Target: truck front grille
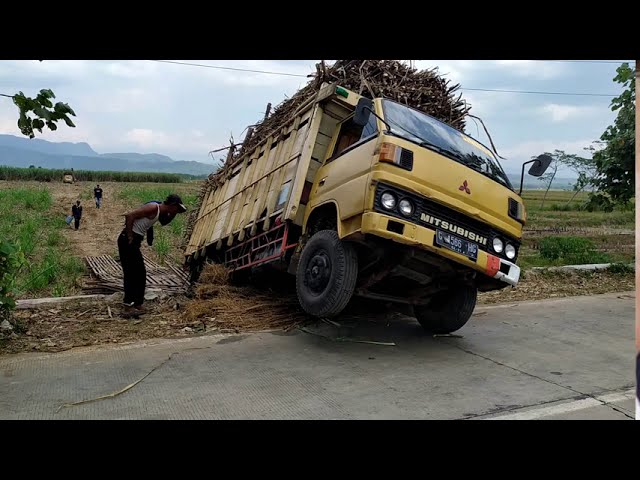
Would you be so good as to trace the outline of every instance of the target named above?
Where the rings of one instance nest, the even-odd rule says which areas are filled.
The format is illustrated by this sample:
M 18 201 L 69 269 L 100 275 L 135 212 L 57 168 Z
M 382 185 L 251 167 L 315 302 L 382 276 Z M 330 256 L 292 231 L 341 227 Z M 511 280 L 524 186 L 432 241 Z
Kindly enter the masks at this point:
M 446 221 L 445 225 L 452 225 L 467 232 L 471 232 L 484 241 L 477 241 L 479 248 L 492 254 L 507 259 L 503 254 L 497 254 L 490 248 L 493 238 L 497 236 L 512 243 L 518 250 L 521 243 L 512 238 L 508 238 L 487 224 L 467 216 L 451 208 L 415 194 L 410 193 L 389 185 L 380 183 L 376 189 L 374 204 L 374 210 L 434 230 Z M 384 192 L 391 192 L 396 196 L 398 204 L 402 198 L 410 199 L 415 208 L 411 216 L 405 216 L 396 209 L 389 211 L 382 206 L 381 197 Z

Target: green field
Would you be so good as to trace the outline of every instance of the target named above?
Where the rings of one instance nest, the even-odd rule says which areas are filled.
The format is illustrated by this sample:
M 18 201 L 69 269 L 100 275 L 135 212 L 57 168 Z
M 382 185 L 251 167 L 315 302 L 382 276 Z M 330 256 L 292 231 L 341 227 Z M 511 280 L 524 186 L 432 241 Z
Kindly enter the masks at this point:
M 0 191 L 0 236 L 4 239 L 19 245 L 26 258 L 26 262 L 18 274 L 16 293 L 17 297 L 41 296 L 45 295 L 62 296 L 75 292 L 79 286 L 79 279 L 85 270 L 81 259 L 77 258 L 69 248 L 69 243 L 60 232 L 66 225 L 62 217 L 51 214 L 53 205 L 51 193 L 45 189 L 17 188 Z
M 0 188 L 0 234 L 2 238 L 17 243 L 26 255 L 27 263 L 19 272 L 16 293 L 18 297 L 71 295 L 79 291 L 85 270 L 81 257 L 89 255 L 117 254 L 115 240 L 122 226 L 122 215 L 148 201 L 163 200 L 170 193 L 179 193 L 188 208 L 193 209 L 201 183 L 197 180 L 172 184 L 104 182 L 105 206 L 98 212 L 91 203 L 93 183 L 69 185 L 58 182 L 41 184 L 34 182 L 4 182 Z M 559 209 L 572 197 L 572 192 L 550 192 L 544 210 L 540 209 L 543 191 L 525 191 L 523 196 L 529 214 L 518 262 L 523 268 L 580 263 L 634 262 L 635 256 L 635 223 L 633 207 L 612 212 L 588 212 L 581 209 L 587 194 L 578 195 L 565 211 Z M 161 263 L 168 262 L 181 265 L 183 259 L 181 245 L 187 215 L 179 215 L 169 226 L 156 228 L 153 248 L 145 247 L 145 252 Z M 74 198 L 84 200 L 86 218 L 80 232 L 73 232 L 63 221 Z M 552 237 L 568 238 L 557 252 L 550 247 L 546 239 Z M 586 243 L 571 238 L 586 239 Z
M 104 182 L 131 182 L 135 183 L 142 182 L 171 183 L 178 183 L 184 180 L 194 179 L 198 177 L 188 175 L 165 173 L 143 172 L 128 172 L 94 171 L 77 170 L 73 172 L 77 181 Z M 0 166 L 0 180 L 11 181 L 30 181 L 53 182 L 62 181 L 63 174 L 68 171 L 62 170 L 47 169 L 37 168 L 23 168 Z
M 544 191 L 536 190 L 524 191 L 522 196 L 524 200 L 527 212 L 527 229 L 536 229 L 550 227 L 610 227 L 635 229 L 635 201 L 627 208 L 618 207 L 612 212 L 588 212 L 583 208 L 588 198 L 588 193 L 582 192 L 570 201 L 575 192 L 567 191 L 550 191 L 547 196 L 543 210 L 542 205 Z
M 523 197 L 527 212 L 527 221 L 523 237 L 523 245 L 520 252 L 518 263 L 524 268 L 535 266 L 555 266 L 580 263 L 631 263 L 635 261 L 635 201 L 626 207 L 618 207 L 613 212 L 591 211 L 583 209 L 589 195 L 583 191 L 574 197 L 574 191 L 549 191 L 543 209 L 542 204 L 545 191 L 523 191 Z M 563 237 L 568 244 L 574 244 L 573 238 L 585 239 L 590 243 L 589 247 L 557 258 L 547 258 L 539 252 L 547 237 Z

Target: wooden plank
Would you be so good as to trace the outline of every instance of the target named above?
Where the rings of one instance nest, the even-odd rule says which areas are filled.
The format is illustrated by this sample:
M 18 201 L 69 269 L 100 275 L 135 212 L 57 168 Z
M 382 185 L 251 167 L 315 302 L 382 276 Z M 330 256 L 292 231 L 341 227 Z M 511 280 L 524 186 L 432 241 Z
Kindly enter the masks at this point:
M 278 173 L 274 178 L 271 189 L 267 193 L 266 205 L 267 211 L 267 216 L 264 225 L 264 229 L 267 230 L 271 227 L 271 217 L 274 212 L 279 194 L 282 186 L 285 170 L 284 165 L 295 159 L 295 157 L 290 159 L 295 139 L 295 133 L 300 122 L 300 117 L 296 117 L 291 132 L 291 134 L 287 140 L 281 156 L 281 166 Z
M 303 148 L 297 171 L 294 177 L 292 187 L 285 208 L 284 219 L 295 220 L 304 185 L 307 180 L 307 175 L 313 151 L 317 137 L 317 133 L 323 116 L 323 112 L 319 105 L 317 105 L 314 112 Z

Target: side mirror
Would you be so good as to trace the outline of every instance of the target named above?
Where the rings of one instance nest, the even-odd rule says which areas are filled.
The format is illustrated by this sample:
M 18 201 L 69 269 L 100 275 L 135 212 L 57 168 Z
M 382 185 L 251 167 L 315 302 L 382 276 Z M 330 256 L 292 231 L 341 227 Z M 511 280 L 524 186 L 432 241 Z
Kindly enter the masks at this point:
M 371 113 L 373 109 L 373 101 L 369 99 L 365 98 L 361 98 L 358 102 L 356 107 L 355 114 L 352 120 L 354 124 L 364 127 L 368 123 Z
M 534 161 L 528 172 L 528 174 L 535 177 L 539 177 L 543 175 L 546 171 L 552 161 L 552 157 L 546 154 L 542 154 L 534 160 Z

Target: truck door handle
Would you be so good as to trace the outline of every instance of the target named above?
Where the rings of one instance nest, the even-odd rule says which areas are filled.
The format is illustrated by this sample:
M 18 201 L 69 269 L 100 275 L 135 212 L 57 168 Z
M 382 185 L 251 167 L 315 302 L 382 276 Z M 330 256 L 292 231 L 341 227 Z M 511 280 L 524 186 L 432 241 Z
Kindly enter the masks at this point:
M 327 178 L 328 177 L 325 177 L 319 181 L 319 186 L 323 186 L 324 185 Z

